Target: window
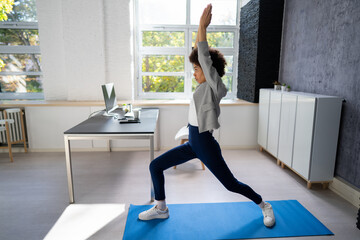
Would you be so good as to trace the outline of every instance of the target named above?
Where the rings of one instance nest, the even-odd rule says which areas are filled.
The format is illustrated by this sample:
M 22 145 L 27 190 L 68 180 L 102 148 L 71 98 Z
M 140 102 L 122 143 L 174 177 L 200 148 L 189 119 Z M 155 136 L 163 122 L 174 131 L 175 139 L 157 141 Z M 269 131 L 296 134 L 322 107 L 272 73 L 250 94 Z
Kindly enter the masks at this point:
M 36 9 L 36 4 L 35 0 L 15 0 L 12 11 L 7 14 L 8 19 L 5 21 L 0 21 L 0 57 L 1 61 L 0 76 L 0 99 L 43 99 L 41 59 Z
M 136 11 L 137 33 L 136 55 L 137 97 L 141 99 L 151 98 L 155 98 L 159 99 L 164 98 L 169 99 L 174 98 L 181 99 L 190 98 L 197 85 L 193 75 L 193 68 L 188 58 L 195 43 L 199 20 L 202 12 L 208 3 L 208 1 L 200 0 L 137 0 L 135 7 Z M 239 16 L 238 18 L 238 8 L 240 0 L 212 0 L 213 10 L 213 15 L 211 24 L 207 30 L 207 38 L 210 47 L 214 47 L 220 50 L 224 55 L 227 61 L 226 74 L 222 79 L 229 91 L 226 97 L 231 98 L 235 97 L 237 68 L 237 64 Z

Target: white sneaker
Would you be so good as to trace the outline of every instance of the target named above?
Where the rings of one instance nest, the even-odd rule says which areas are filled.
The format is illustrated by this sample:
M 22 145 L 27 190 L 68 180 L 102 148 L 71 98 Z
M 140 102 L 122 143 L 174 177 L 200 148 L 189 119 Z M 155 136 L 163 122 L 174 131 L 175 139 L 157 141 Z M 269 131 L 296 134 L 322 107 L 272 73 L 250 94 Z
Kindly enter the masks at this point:
M 265 226 L 268 227 L 272 227 L 275 223 L 275 218 L 274 213 L 272 207 L 270 203 L 265 202 L 264 208 L 262 208 L 262 212 L 264 217 L 263 220 Z
M 156 205 L 146 211 L 141 212 L 138 217 L 139 217 L 140 220 L 144 220 L 161 219 L 165 219 L 169 217 L 169 211 L 167 206 L 165 210 L 162 210 L 158 209 Z

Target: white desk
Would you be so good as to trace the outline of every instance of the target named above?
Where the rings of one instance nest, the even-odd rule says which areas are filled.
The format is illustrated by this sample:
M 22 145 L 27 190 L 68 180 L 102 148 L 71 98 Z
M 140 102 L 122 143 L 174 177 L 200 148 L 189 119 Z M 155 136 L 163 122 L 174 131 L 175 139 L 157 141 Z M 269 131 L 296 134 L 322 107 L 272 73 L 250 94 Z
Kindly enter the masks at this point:
M 66 163 L 69 195 L 70 197 L 70 203 L 75 203 L 74 194 L 71 153 L 70 140 L 99 140 L 122 139 L 148 139 L 150 143 L 150 163 L 154 158 L 154 134 L 156 129 L 159 112 L 159 109 L 155 108 L 143 108 L 141 111 L 141 123 L 129 123 L 119 124 L 118 120 L 111 117 L 102 116 L 103 112 L 100 113 L 84 121 L 70 129 L 64 132 Z M 152 181 L 151 181 L 151 201 L 154 201 L 154 191 Z M 123 115 L 120 109 L 117 113 Z

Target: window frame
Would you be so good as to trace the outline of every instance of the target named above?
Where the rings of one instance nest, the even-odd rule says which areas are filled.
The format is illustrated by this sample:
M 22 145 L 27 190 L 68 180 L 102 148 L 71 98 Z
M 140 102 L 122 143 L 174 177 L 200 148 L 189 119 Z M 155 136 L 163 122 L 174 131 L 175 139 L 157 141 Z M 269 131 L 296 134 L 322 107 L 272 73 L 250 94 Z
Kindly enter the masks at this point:
M 0 54 L 37 54 L 41 55 L 40 46 L 4 46 L 0 45 Z M 39 93 L 31 92 L 22 93 L 10 92 L 0 92 L 0 99 L 13 100 L 30 100 L 39 99 L 44 100 L 44 92 Z M 38 22 L 0 22 L 0 29 L 17 29 L 34 30 L 38 30 Z M 29 72 L 0 72 L 0 76 L 11 76 L 18 75 L 35 76 L 39 76 L 43 77 L 42 71 L 36 72 L 33 71 Z
M 135 41 L 135 56 L 134 60 L 135 64 L 135 86 L 136 99 L 190 99 L 192 96 L 192 82 L 193 68 L 191 63 L 189 62 L 188 57 L 190 55 L 192 46 L 192 32 L 197 32 L 198 28 L 198 25 L 190 25 L 190 10 L 191 0 L 186 0 L 186 7 L 187 11 L 186 16 L 186 25 L 168 25 L 164 24 L 160 25 L 140 24 L 138 15 L 139 11 L 139 0 L 134 0 L 134 11 Z M 166 72 L 165 76 L 184 76 L 184 92 L 142 92 L 142 77 L 148 75 L 162 75 L 165 73 L 154 73 L 142 72 L 142 57 L 145 55 L 183 55 L 185 59 L 184 68 L 184 72 Z M 236 0 L 237 4 L 236 25 L 210 25 L 207 30 L 207 32 L 234 32 L 233 48 L 216 48 L 226 56 L 233 56 L 233 64 L 231 73 L 226 72 L 225 76 L 232 76 L 232 92 L 228 92 L 225 98 L 232 99 L 236 98 L 237 84 L 238 61 L 239 27 L 241 0 Z M 184 36 L 185 40 L 184 47 L 142 47 L 142 31 L 167 31 L 165 32 L 177 31 L 184 32 Z

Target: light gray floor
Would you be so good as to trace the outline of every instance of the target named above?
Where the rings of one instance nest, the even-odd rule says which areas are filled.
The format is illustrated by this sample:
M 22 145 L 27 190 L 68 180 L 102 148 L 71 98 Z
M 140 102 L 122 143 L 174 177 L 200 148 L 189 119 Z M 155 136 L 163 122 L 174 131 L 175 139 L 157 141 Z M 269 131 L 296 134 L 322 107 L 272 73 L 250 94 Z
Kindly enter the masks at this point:
M 3 153 L 0 156 L 0 240 L 22 240 L 43 239 L 69 204 L 64 153 L 14 153 L 14 162 L 10 163 L 7 154 Z M 333 239 L 348 240 L 360 239 L 360 231 L 356 227 L 357 209 L 330 190 L 322 190 L 320 185 L 311 190 L 307 190 L 305 181 L 289 170 L 280 168 L 272 157 L 256 150 L 224 150 L 223 155 L 234 175 L 240 180 L 248 184 L 266 200 L 277 200 L 296 199 L 333 232 L 335 236 L 323 237 L 280 238 L 285 239 Z M 73 167 L 75 198 L 76 204 L 107 203 L 125 203 L 127 211 L 129 204 L 149 204 L 150 191 L 149 184 L 150 175 L 148 171 L 149 157 L 149 152 L 95 152 L 90 153 L 73 153 Z M 199 160 L 193 160 L 180 166 L 175 170 L 170 168 L 165 172 L 166 182 L 167 203 L 194 203 L 250 201 L 244 197 L 227 191 L 208 170 L 202 171 Z M 89 239 L 121 239 L 125 228 L 127 212 L 125 212 L 93 235 Z M 162 152 L 156 152 L 156 156 Z

